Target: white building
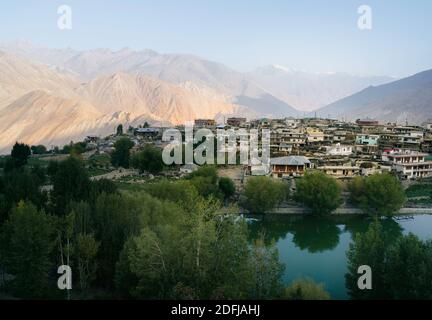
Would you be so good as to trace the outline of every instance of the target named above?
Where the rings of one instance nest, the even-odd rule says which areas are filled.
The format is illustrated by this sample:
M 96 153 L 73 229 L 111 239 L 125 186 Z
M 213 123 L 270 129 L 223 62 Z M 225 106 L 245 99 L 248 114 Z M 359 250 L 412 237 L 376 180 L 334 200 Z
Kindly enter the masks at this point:
M 300 122 L 300 120 L 292 117 L 289 117 L 285 119 L 285 121 L 286 127 L 291 128 L 297 128 L 299 126 Z
M 317 142 L 323 142 L 325 136 L 323 131 L 318 128 L 312 127 L 310 127 L 306 129 L 307 139 L 308 143 Z
M 327 155 L 340 156 L 347 156 L 352 154 L 353 150 L 353 146 L 347 145 L 342 145 L 339 143 L 336 144 L 330 147 L 326 147 L 326 153 Z
M 399 173 L 403 178 L 408 179 L 412 179 L 428 177 L 432 177 L 432 161 L 427 161 L 425 160 L 428 154 L 419 152 L 406 150 L 402 151 L 398 149 L 392 149 L 384 152 L 382 156 L 382 160 L 391 164 L 392 165 L 392 169 Z

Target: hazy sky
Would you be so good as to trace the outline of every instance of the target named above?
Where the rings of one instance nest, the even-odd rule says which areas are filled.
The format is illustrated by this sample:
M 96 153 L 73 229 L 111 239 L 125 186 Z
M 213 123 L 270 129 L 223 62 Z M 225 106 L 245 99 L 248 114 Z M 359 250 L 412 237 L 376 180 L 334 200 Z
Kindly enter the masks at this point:
M 248 71 L 258 66 L 270 64 L 277 64 L 292 68 L 310 71 L 341 71 L 359 74 L 391 75 L 401 77 L 432 68 L 432 1 L 428 0 L 313 0 L 170 0 L 141 1 L 87 0 L 17 0 L 0 3 L 0 41 L 26 40 L 52 47 L 71 47 L 75 49 L 90 49 L 104 47 L 116 50 L 125 47 L 136 49 L 148 48 L 164 53 L 190 53 L 223 63 L 240 71 Z M 59 30 L 57 26 L 57 7 L 64 3 L 72 8 L 72 30 Z M 360 30 L 357 26 L 358 17 L 357 8 L 364 3 L 372 8 L 372 30 Z

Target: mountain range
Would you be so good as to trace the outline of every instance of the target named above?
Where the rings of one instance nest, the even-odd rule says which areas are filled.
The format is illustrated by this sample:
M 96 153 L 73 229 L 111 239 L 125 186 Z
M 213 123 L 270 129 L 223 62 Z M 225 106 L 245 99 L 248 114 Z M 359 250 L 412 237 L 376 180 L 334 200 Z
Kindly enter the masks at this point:
M 322 107 L 359 91 L 371 85 L 379 85 L 395 79 L 384 76 L 361 76 L 344 73 L 314 73 L 290 69 L 276 65 L 265 66 L 248 73 L 242 73 L 234 70 L 220 63 L 211 61 L 189 54 L 161 54 L 149 49 L 137 51 L 126 48 L 116 51 L 105 49 L 99 49 L 84 51 L 74 50 L 70 48 L 62 49 L 50 49 L 25 42 L 19 42 L 6 45 L 0 45 L 0 49 L 42 63 L 53 66 L 60 72 L 74 76 L 82 81 L 88 81 L 101 76 L 108 76 L 118 72 L 133 74 L 144 74 L 173 84 L 182 85 L 187 81 L 204 90 L 210 88 L 224 97 L 226 102 L 242 105 L 263 116 L 298 116 L 304 112 Z
M 343 118 L 347 120 L 353 120 L 367 117 L 385 122 L 389 122 L 419 124 L 432 117 L 432 70 L 427 70 L 406 78 L 382 85 L 378 86 L 371 86 L 357 93 L 333 103 L 319 110 L 319 114 L 336 118 Z
M 60 145 L 91 135 L 103 135 L 113 132 L 117 125 L 139 125 L 146 121 L 154 125 L 172 125 L 199 118 L 214 118 L 221 122 L 228 116 L 243 116 L 248 118 L 294 116 L 306 115 L 308 111 L 317 109 L 318 115 L 349 119 L 374 117 L 380 120 L 418 122 L 431 114 L 431 70 L 399 81 L 389 77 L 372 76 L 358 76 L 341 73 L 312 73 L 294 70 L 276 65 L 262 67 L 247 73 L 238 72 L 222 64 L 206 60 L 192 55 L 172 54 L 161 54 L 151 50 L 135 51 L 127 48 L 117 51 L 102 49 L 79 51 L 71 49 L 51 49 L 20 42 L 0 46 L 0 153 L 8 152 L 16 140 L 32 144 Z
M 278 65 L 270 65 L 258 68 L 249 74 L 249 78 L 262 87 L 266 88 L 274 96 L 283 101 L 296 107 L 297 109 L 307 111 L 316 110 L 340 99 L 344 98 L 369 86 L 374 85 L 379 85 L 393 81 L 395 78 L 384 76 L 361 76 L 338 72 L 314 73 L 291 69 L 286 68 Z
M 87 82 L 83 82 L 50 66 L 36 62 L 8 53 L 0 52 L 0 153 L 8 152 L 15 141 L 23 141 L 29 144 L 63 145 L 71 141 L 81 139 L 87 135 L 105 135 L 114 131 L 117 124 L 130 125 L 140 125 L 147 121 L 153 125 L 168 125 L 179 124 L 198 118 L 219 118 L 242 114 L 252 117 L 257 115 L 244 107 L 227 102 L 225 98 L 208 89 L 204 90 L 189 83 L 178 85 L 170 83 L 145 75 L 118 72 L 109 76 L 101 76 Z

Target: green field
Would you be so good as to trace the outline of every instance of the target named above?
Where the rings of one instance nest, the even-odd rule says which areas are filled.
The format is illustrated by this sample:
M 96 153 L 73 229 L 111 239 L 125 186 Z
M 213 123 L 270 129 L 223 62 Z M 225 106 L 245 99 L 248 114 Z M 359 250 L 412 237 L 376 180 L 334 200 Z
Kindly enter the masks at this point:
M 414 204 L 432 204 L 432 183 L 419 183 L 421 184 L 416 184 L 411 186 L 406 190 L 406 194 L 408 202 Z

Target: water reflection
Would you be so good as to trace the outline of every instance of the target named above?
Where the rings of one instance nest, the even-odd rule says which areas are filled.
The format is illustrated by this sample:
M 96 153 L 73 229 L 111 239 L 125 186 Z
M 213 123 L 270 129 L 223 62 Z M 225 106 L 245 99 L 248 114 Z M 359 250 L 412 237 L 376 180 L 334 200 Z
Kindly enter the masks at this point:
M 330 217 L 295 216 L 283 217 L 265 217 L 258 221 L 251 222 L 249 227 L 251 241 L 263 235 L 266 244 L 277 242 L 286 238 L 289 233 L 293 235 L 292 241 L 300 250 L 306 250 L 310 253 L 316 253 L 334 249 L 339 243 L 341 233 L 349 232 L 353 241 L 356 234 L 366 232 L 373 219 L 366 217 L 354 217 L 350 216 Z M 385 218 L 380 220 L 383 227 L 385 241 L 390 244 L 397 240 L 403 233 L 403 229 L 399 223 L 391 218 Z
M 346 253 L 356 234 L 366 232 L 373 219 L 365 216 L 346 216 L 315 217 L 266 215 L 259 217 L 260 221 L 253 221 L 249 222 L 250 240 L 256 239 L 263 233 L 266 244 L 275 242 L 280 254 L 280 260 L 286 267 L 283 280 L 287 285 L 296 279 L 303 277 L 310 277 L 316 281 L 325 283 L 326 289 L 330 292 L 332 299 L 349 299 L 345 284 L 345 275 L 348 271 Z M 392 219 L 386 218 L 380 220 L 385 240 L 389 244 L 393 243 L 403 234 L 411 232 L 425 240 L 432 239 L 432 214 L 410 217 L 400 217 Z
M 306 250 L 311 253 L 321 252 L 333 249 L 339 244 L 339 236 L 341 232 L 335 221 L 327 218 L 318 218 L 308 217 L 301 220 L 297 220 L 292 225 L 293 243 L 302 250 Z
M 383 236 L 385 243 L 390 244 L 394 243 L 398 238 L 402 236 L 404 228 L 398 223 L 395 218 L 381 218 L 380 222 L 382 226 Z M 354 217 L 346 220 L 345 223 L 344 231 L 351 233 L 351 239 L 354 240 L 357 233 L 365 233 L 372 222 L 373 218 Z
M 294 216 L 286 219 L 279 219 L 277 220 L 265 218 L 261 221 L 251 223 L 250 228 L 251 239 L 257 239 L 262 233 L 266 244 L 270 244 L 272 241 L 277 242 L 280 240 L 285 239 L 288 233 L 292 234 L 294 244 L 302 250 L 306 250 L 311 253 L 321 252 L 333 249 L 339 244 L 339 237 L 341 230 L 338 226 L 337 222 L 333 219 L 322 217 L 309 217 Z

